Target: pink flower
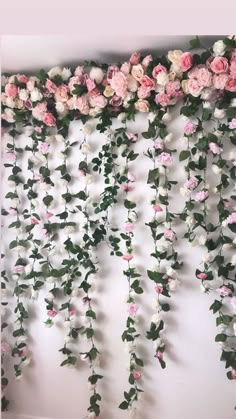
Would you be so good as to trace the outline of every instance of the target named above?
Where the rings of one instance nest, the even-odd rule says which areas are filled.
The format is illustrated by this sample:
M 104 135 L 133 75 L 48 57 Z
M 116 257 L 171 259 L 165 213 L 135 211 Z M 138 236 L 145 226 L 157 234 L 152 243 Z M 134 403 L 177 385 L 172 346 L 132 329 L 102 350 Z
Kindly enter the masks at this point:
M 236 90 L 236 79 L 230 78 L 229 78 L 226 85 L 226 90 L 230 91 L 231 92 L 235 92 Z
M 236 118 L 234 118 L 230 121 L 229 126 L 229 128 L 232 129 L 236 129 Z
M 130 63 L 126 62 L 124 63 L 123 63 L 120 69 L 120 71 L 126 75 L 126 76 L 130 73 L 131 65 Z
M 236 370 L 233 369 L 231 372 L 232 378 L 235 379 L 236 379 Z
M 41 133 L 42 132 L 42 128 L 38 126 L 37 125 L 34 129 L 37 133 Z
M 153 207 L 152 207 L 155 212 L 163 212 L 163 209 L 159 206 L 161 205 L 155 204 L 154 203 Z
M 120 71 L 116 73 L 115 73 L 112 78 L 110 84 L 112 88 L 115 92 L 117 96 L 124 97 L 127 91 L 127 80 L 125 75 Z
M 140 79 L 140 83 L 142 87 L 143 88 L 148 91 L 150 91 L 154 89 L 155 87 L 155 83 L 151 78 L 146 75 L 145 75 Z
M 151 62 L 153 61 L 153 57 L 151 55 L 147 55 L 142 61 L 142 66 L 146 69 Z
M 139 63 L 140 59 L 140 53 L 135 52 L 135 53 L 132 54 L 129 60 L 130 64 L 133 65 L 137 65 Z
M 189 92 L 192 96 L 196 97 L 200 96 L 201 93 L 203 89 L 203 87 L 197 80 L 193 79 L 189 79 L 188 82 L 187 87 Z
M 228 216 L 226 220 L 227 222 L 227 224 L 232 224 L 236 223 L 236 212 L 235 212 L 233 213 L 232 213 Z
M 203 202 L 207 199 L 209 195 L 207 191 L 200 191 L 196 193 L 195 196 L 195 200 L 199 202 Z
M 96 107 L 100 109 L 104 108 L 107 104 L 108 102 L 106 98 L 102 95 L 98 94 L 100 95 L 98 95 L 94 97 L 90 98 L 90 103 L 92 107 Z M 119 100 L 121 99 L 120 97 Z
M 42 231 L 43 236 L 47 237 L 49 234 L 46 228 L 43 228 Z
M 157 294 L 162 294 L 163 290 L 163 286 L 160 284 L 155 287 L 155 292 L 156 290 Z
M 73 309 L 69 311 L 69 315 L 70 317 L 75 315 L 76 313 L 76 311 L 77 310 Z
M 54 116 L 49 112 L 48 112 L 44 115 L 43 120 L 43 122 L 48 126 L 55 126 L 56 124 L 56 120 Z
M 150 90 L 148 89 L 146 89 L 142 87 L 140 87 L 137 92 L 138 98 L 140 99 L 144 99 L 150 96 Z
M 174 97 L 178 95 L 179 94 L 180 84 L 179 80 L 174 80 L 176 81 L 171 81 L 167 83 L 165 87 L 166 91 L 166 93 L 170 96 Z
M 159 155 L 158 159 L 159 161 L 159 162 L 165 165 L 168 165 L 172 163 L 173 162 L 173 158 L 169 153 L 163 152 Z
M 162 352 L 158 350 L 156 354 L 156 357 L 161 360 L 163 359 L 163 353 Z
M 126 134 L 128 138 L 131 142 L 136 142 L 138 138 L 138 134 L 136 134 L 131 132 L 127 132 L 127 134 Z
M 49 145 L 45 142 L 40 142 L 39 149 L 43 154 L 47 153 L 48 149 L 49 149 Z
M 215 73 L 218 74 L 227 72 L 228 70 L 229 65 L 228 64 L 228 60 L 224 57 L 215 57 L 212 61 L 210 65 L 211 70 Z
M 160 93 L 156 95 L 155 100 L 157 104 L 159 104 L 164 107 L 168 106 L 170 103 L 170 99 L 169 95 L 168 95 L 164 93 Z
M 181 68 L 181 70 L 186 71 L 190 69 L 193 63 L 193 57 L 191 53 L 190 52 L 186 52 L 181 55 L 179 63 Z
M 231 304 L 234 310 L 236 310 L 236 296 L 233 296 L 231 299 Z
M 202 272 L 198 274 L 197 273 L 197 278 L 202 279 L 200 280 L 205 280 L 206 279 L 208 275 L 206 273 Z
M 6 157 L 8 161 L 15 162 L 16 158 L 16 155 L 12 152 L 8 152 L 6 155 Z
M 231 60 L 230 67 L 230 76 L 235 79 L 236 79 L 236 58 L 235 58 Z
M 28 77 L 27 76 L 23 74 L 19 74 L 17 77 L 18 81 L 21 83 L 26 84 L 28 80 Z
M 18 87 L 13 84 L 7 83 L 9 84 L 6 84 L 5 88 L 5 92 L 8 97 L 16 98 L 15 97 L 17 96 L 18 92 Z
M 34 217 L 31 218 L 31 223 L 35 225 L 39 224 L 39 221 Z
M 50 93 L 55 93 L 57 89 L 57 87 L 55 83 L 54 83 L 49 79 L 47 79 L 45 86 Z
M 143 99 L 139 99 L 135 104 L 135 109 L 139 111 L 140 112 L 148 112 L 150 107 L 149 102 L 147 100 Z
M 197 126 L 197 125 L 190 121 L 188 121 L 185 126 L 184 128 L 184 132 L 186 135 L 190 135 L 196 132 Z
M 127 232 L 132 232 L 134 229 L 134 224 L 130 223 L 126 223 L 124 226 L 124 231 Z
M 54 317 L 58 314 L 57 310 L 53 310 L 55 309 L 51 310 L 48 310 L 47 313 L 48 317 L 54 318 L 52 317 Z
M 10 345 L 6 342 L 1 342 L 1 353 L 4 353 L 9 352 L 10 348 Z
M 19 355 L 21 358 L 22 358 L 26 357 L 27 353 L 27 347 L 24 347 L 21 351 Z
M 87 361 L 89 358 L 87 354 L 85 353 L 86 354 L 81 354 L 80 358 L 82 362 L 83 361 Z
M 88 91 L 92 91 L 96 86 L 95 82 L 93 82 L 95 81 L 89 78 L 86 79 L 86 84 Z
M 130 172 L 128 172 L 127 177 L 130 182 L 135 182 L 136 181 L 136 177 Z
M 213 85 L 216 89 L 220 89 L 221 90 L 225 89 L 225 87 L 227 83 L 229 78 L 228 74 L 224 73 L 222 73 L 218 75 L 215 74 L 213 77 Z
M 56 88 L 55 96 L 56 102 L 67 102 L 68 98 L 68 90 L 69 90 L 67 85 L 63 84 Z
M 167 73 L 167 68 L 164 66 L 160 64 L 159 64 L 153 68 L 152 75 L 155 78 L 157 78 L 158 74 L 161 72 Z
M 133 255 L 129 254 L 127 254 L 123 256 L 122 259 L 126 261 L 131 261 L 133 259 Z
M 17 214 L 17 210 L 14 208 L 10 207 L 8 211 L 8 212 L 10 215 L 14 215 Z
M 127 192 L 132 190 L 132 186 L 131 186 L 127 184 L 123 184 L 121 187 L 122 190 Z
M 154 148 L 156 149 L 163 150 L 164 149 L 164 145 L 162 141 L 158 140 L 155 140 L 154 143 Z
M 231 289 L 226 286 L 222 285 L 224 286 L 222 286 L 219 288 L 215 290 L 220 294 L 220 296 L 224 297 L 228 296 L 232 293 Z
M 170 240 L 173 240 L 175 238 L 176 234 L 172 229 L 167 229 L 164 234 L 164 237 Z
M 200 86 L 205 87 L 210 87 L 212 83 L 212 75 L 210 71 L 204 66 L 200 67 L 199 67 L 197 75 L 197 80 L 200 85 Z
M 195 177 L 193 177 L 189 179 L 185 182 L 184 187 L 191 190 L 195 189 L 198 185 L 198 181 L 199 182 L 197 178 Z
M 17 273 L 23 273 L 25 270 L 25 266 L 23 265 L 16 265 L 14 268 L 14 272 Z
M 134 65 L 131 71 L 131 74 L 135 80 L 140 81 L 141 77 L 142 78 L 144 74 L 144 69 L 142 65 L 140 64 L 136 65 Z
M 212 152 L 213 154 L 218 155 L 222 152 L 222 147 L 221 147 L 216 143 L 213 142 L 209 143 L 209 148 Z
M 139 380 L 141 377 L 141 373 L 137 371 L 133 371 L 133 373 L 132 373 L 135 380 Z
M 130 315 L 135 315 L 137 312 L 138 308 L 137 304 L 133 303 L 130 303 L 128 306 L 128 311 Z
M 77 66 L 74 72 L 74 75 L 78 77 L 82 76 L 83 75 L 83 71 L 84 71 L 82 66 Z
M 86 95 L 84 95 L 77 98 L 74 105 L 75 105 L 74 109 L 78 109 L 83 115 L 88 115 L 90 110 L 89 107 L 88 100 Z
M 47 211 L 46 213 L 46 217 L 47 219 L 52 217 L 54 214 L 51 212 Z

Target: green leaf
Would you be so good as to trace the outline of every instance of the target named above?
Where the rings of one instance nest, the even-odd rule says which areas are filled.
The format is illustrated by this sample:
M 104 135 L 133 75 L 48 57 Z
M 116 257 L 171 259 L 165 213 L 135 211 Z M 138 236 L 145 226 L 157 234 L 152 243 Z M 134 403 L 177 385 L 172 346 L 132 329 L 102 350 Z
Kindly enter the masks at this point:
M 43 201 L 46 207 L 47 206 L 48 207 L 53 200 L 53 196 L 49 195 L 48 195 L 44 197 L 43 200 Z
M 183 150 L 182 152 L 181 150 L 179 157 L 179 161 L 181 161 L 186 160 L 189 156 L 190 158 L 190 151 L 188 150 Z
M 190 45 L 192 49 L 194 49 L 201 48 L 201 44 L 200 40 L 198 36 L 197 35 L 194 39 L 190 40 Z
M 124 204 L 125 208 L 129 209 L 133 209 L 137 206 L 136 205 L 134 202 L 130 201 L 127 199 L 125 199 Z
M 225 342 L 227 338 L 227 335 L 223 334 L 217 334 L 215 338 L 215 341 L 218 342 Z
M 236 223 L 232 223 L 234 224 L 228 224 L 229 229 L 233 232 L 236 233 Z
M 123 410 L 127 410 L 129 406 L 129 405 L 127 401 L 123 401 L 119 406 L 119 408 Z

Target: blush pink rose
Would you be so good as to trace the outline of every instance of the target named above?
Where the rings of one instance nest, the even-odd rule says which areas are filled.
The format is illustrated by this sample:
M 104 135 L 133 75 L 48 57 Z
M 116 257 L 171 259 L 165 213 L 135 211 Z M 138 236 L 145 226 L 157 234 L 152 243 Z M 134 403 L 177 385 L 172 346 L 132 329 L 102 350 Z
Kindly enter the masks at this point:
M 163 150 L 164 148 L 164 144 L 163 142 L 159 140 L 155 140 L 154 143 L 154 148 L 159 150 Z
M 86 84 L 88 91 L 93 91 L 91 90 L 95 89 L 96 85 L 94 81 L 95 80 L 93 80 L 89 78 L 86 79 Z
M 129 60 L 130 64 L 133 65 L 137 65 L 139 63 L 140 59 L 140 53 L 135 52 L 135 53 L 132 54 Z
M 147 55 L 142 61 L 142 66 L 146 69 L 153 60 L 153 57 L 151 55 Z
M 215 74 L 213 77 L 213 86 L 217 89 L 221 90 L 225 89 L 225 87 L 227 83 L 229 78 L 228 74 L 224 73 L 220 73 L 222 74 Z
M 168 94 L 162 93 L 160 93 L 156 95 L 155 99 L 156 103 L 162 105 L 160 106 L 165 107 L 169 105 L 170 103 L 170 98 Z
M 199 82 L 200 86 L 205 87 L 210 87 L 212 83 L 212 75 L 210 71 L 205 67 L 204 66 L 199 68 L 197 76 L 197 81 Z
M 234 118 L 230 121 L 229 126 L 229 128 L 232 129 L 236 129 L 236 118 Z
M 124 231 L 130 233 L 128 232 L 133 232 L 134 228 L 134 224 L 130 223 L 126 223 L 124 226 Z
M 69 315 L 70 317 L 75 315 L 76 313 L 76 311 L 77 310 L 73 309 L 69 311 Z
M 140 112 L 148 112 L 150 107 L 149 102 L 147 100 L 143 99 L 139 99 L 135 104 L 135 109 L 139 111 Z
M 219 293 L 220 296 L 225 297 L 231 295 L 229 294 L 233 294 L 232 293 L 231 289 L 226 286 L 222 285 L 224 286 L 222 286 L 219 288 L 215 290 Z
M 55 94 L 55 98 L 57 102 L 67 102 L 68 98 L 68 86 L 64 84 L 61 84 L 56 90 Z
M 16 265 L 14 268 L 14 272 L 17 273 L 23 273 L 25 270 L 25 266 L 23 265 Z
M 21 351 L 19 355 L 21 358 L 22 358 L 26 357 L 27 353 L 27 347 L 24 347 Z
M 41 132 L 42 134 L 42 128 L 38 126 L 37 125 L 34 129 L 36 132 L 40 134 Z
M 19 88 L 13 84 L 7 83 L 9 84 L 6 84 L 5 88 L 5 92 L 8 97 L 10 97 L 15 98 L 17 96 Z
M 155 212 L 163 212 L 163 209 L 159 206 L 161 205 L 156 204 L 155 203 L 152 207 Z
M 121 106 L 123 100 L 122 97 L 120 97 L 116 95 L 115 95 L 110 99 L 109 103 L 114 107 L 118 107 Z
M 200 191 L 196 193 L 195 196 L 195 200 L 199 202 L 203 202 L 207 199 L 209 195 L 207 191 Z
M 108 80 L 109 83 L 113 77 L 116 73 L 120 71 L 118 67 L 114 65 L 113 66 L 109 66 L 107 72 L 107 81 L 106 80 L 106 79 L 103 80 L 103 84 L 106 85 L 106 84 Z
M 6 342 L 1 342 L 1 353 L 4 353 L 9 352 L 10 348 L 10 345 Z
M 77 66 L 74 72 L 74 75 L 78 77 L 81 77 L 83 75 L 84 71 L 83 67 L 81 66 Z
M 54 83 L 49 79 L 48 78 L 45 85 L 47 89 L 50 93 L 55 93 L 57 89 L 57 87 L 55 83 Z
M 15 162 L 16 158 L 16 156 L 13 152 L 10 152 L 6 153 L 6 158 L 8 161 Z
M 157 294 L 162 294 L 163 290 L 163 286 L 160 284 L 155 287 L 155 292 L 156 290 Z
M 154 78 L 157 78 L 158 74 L 161 72 L 167 73 L 167 68 L 164 66 L 160 64 L 157 65 L 153 68 L 152 75 Z
M 16 215 L 17 214 L 17 210 L 14 208 L 10 207 L 8 211 L 9 214 L 12 215 Z
M 89 107 L 88 100 L 86 95 L 84 95 L 82 96 L 77 98 L 75 102 L 75 109 L 78 109 L 82 115 L 88 115 L 90 110 Z
M 198 185 L 199 182 L 197 178 L 196 177 L 192 177 L 186 181 L 184 185 L 184 187 L 191 190 L 195 189 Z
M 139 380 L 141 377 L 141 373 L 137 371 L 133 371 L 133 373 L 132 374 L 135 380 Z
M 236 211 L 235 213 L 232 213 L 227 217 L 226 222 L 227 220 L 227 224 L 232 224 L 236 223 Z
M 236 77 L 236 58 L 235 58 L 231 60 L 230 67 L 230 76 L 235 79 Z
M 133 255 L 129 254 L 125 255 L 121 258 L 126 261 L 131 261 L 133 259 Z
M 99 95 L 92 98 L 90 98 L 90 102 L 91 106 L 96 107 L 100 109 L 105 108 L 105 105 L 106 107 L 108 101 L 107 100 L 104 96 L 99 94 Z
M 177 79 L 176 81 L 171 81 L 167 83 L 165 87 L 167 95 L 168 95 L 172 97 L 178 96 L 180 87 L 180 83 Z
M 154 80 L 151 79 L 151 78 L 146 75 L 144 76 L 140 79 L 140 83 L 143 88 L 150 91 L 154 89 L 155 88 L 155 84 Z
M 193 79 L 189 79 L 187 85 L 187 87 L 189 92 L 192 96 L 196 97 L 200 96 L 201 92 L 202 92 L 203 88 L 197 80 Z
M 123 63 L 120 69 L 120 71 L 126 75 L 127 76 L 130 72 L 131 68 L 131 64 L 127 62 Z
M 188 121 L 185 126 L 184 128 L 184 132 L 186 135 L 190 135 L 196 132 L 197 126 L 196 124 L 190 121 Z
M 135 315 L 137 312 L 138 308 L 137 304 L 133 303 L 130 303 L 128 306 L 128 311 L 130 315 Z
M 213 72 L 217 74 L 224 73 L 228 71 L 229 63 L 228 65 L 228 60 L 224 57 L 216 57 L 211 61 L 210 66 L 210 68 Z
M 218 155 L 222 152 L 222 147 L 221 147 L 217 144 L 213 142 L 212 142 L 210 143 L 209 144 L 209 148 L 212 152 L 213 154 Z
M 54 310 L 48 310 L 47 313 L 48 317 L 52 317 L 52 318 L 56 316 L 58 314 L 57 310 L 53 309 Z
M 236 370 L 233 369 L 231 372 L 231 375 L 234 380 L 236 379 Z
M 81 83 L 81 77 L 79 76 L 73 76 L 75 77 L 71 77 L 68 84 L 68 87 L 71 93 L 74 89 L 76 84 L 80 85 Z
M 133 67 L 131 71 L 131 74 L 135 80 L 140 81 L 141 77 L 142 78 L 144 74 L 144 69 L 141 64 L 140 64 L 133 66 Z
M 52 217 L 53 216 L 55 215 L 51 212 L 49 211 L 47 211 L 46 214 L 46 218 L 48 219 Z
M 28 77 L 27 76 L 23 74 L 19 74 L 17 77 L 18 81 L 21 83 L 26 84 L 28 80 Z
M 236 92 L 236 79 L 230 78 L 229 78 L 226 85 L 226 90 L 232 92 Z
M 197 273 L 197 278 L 203 280 L 205 280 L 207 277 L 208 276 L 207 273 L 202 272 L 198 274 Z
M 172 163 L 173 162 L 173 158 L 170 154 L 166 152 L 162 152 L 159 156 L 158 158 L 159 162 L 165 165 L 168 165 Z
M 56 120 L 54 116 L 53 117 L 52 113 L 48 112 L 44 115 L 43 119 L 43 123 L 44 121 L 45 125 L 50 126 L 55 126 L 56 124 Z
M 140 87 L 137 92 L 138 98 L 140 99 L 144 99 L 150 96 L 150 90 L 148 89 L 146 89 L 142 87 Z
M 138 139 L 138 134 L 132 133 L 133 132 L 128 132 L 127 135 L 128 139 L 132 142 L 136 142 Z
M 175 238 L 176 234 L 172 229 L 167 229 L 164 234 L 164 237 L 170 240 L 173 240 Z
M 40 142 L 39 149 L 42 153 L 47 153 L 48 149 L 49 149 L 49 145 L 45 142 Z
M 191 53 L 189 52 L 184 52 L 180 57 L 179 63 L 182 71 L 186 71 L 190 69 L 192 67 L 193 61 L 193 57 Z
M 162 352 L 158 350 L 156 354 L 156 357 L 161 360 L 163 359 L 163 353 Z
M 123 184 L 121 187 L 122 190 L 127 192 L 132 190 L 132 186 L 131 186 L 127 184 Z
M 110 84 L 112 89 L 114 90 L 117 96 L 124 97 L 127 91 L 127 79 L 125 75 L 120 71 L 116 73 L 115 73 L 111 80 Z

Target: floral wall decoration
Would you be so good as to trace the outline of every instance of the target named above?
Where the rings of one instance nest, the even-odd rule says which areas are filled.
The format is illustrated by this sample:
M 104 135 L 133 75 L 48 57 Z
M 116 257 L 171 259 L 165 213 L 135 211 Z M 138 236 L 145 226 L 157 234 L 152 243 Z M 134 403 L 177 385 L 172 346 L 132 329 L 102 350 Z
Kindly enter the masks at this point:
M 136 417 L 142 392 L 142 382 L 145 365 L 139 345 L 153 345 L 153 355 L 162 369 L 168 361 L 165 321 L 171 308 L 170 300 L 180 284 L 180 273 L 185 260 L 178 252 L 179 243 L 185 240 L 191 245 L 201 246 L 206 250 L 202 261 L 196 261 L 196 278 L 204 293 L 212 294 L 213 298 L 210 310 L 216 317 L 217 330 L 215 340 L 221 347 L 221 360 L 225 365 L 227 379 L 236 380 L 236 295 L 235 291 L 236 205 L 236 153 L 234 149 L 236 142 L 236 41 L 234 36 L 217 41 L 211 48 L 204 48 L 197 37 L 191 41 L 190 51 L 171 50 L 164 56 L 132 54 L 128 61 L 114 65 L 87 62 L 73 69 L 56 67 L 48 71 L 41 70 L 34 75 L 6 74 L 2 75 L 2 130 L 4 165 L 8 178 L 8 189 L 2 210 L 3 222 L 10 230 L 10 240 L 2 253 L 2 408 L 3 412 L 9 408 L 7 385 L 8 381 L 5 366 L 11 354 L 14 360 L 15 379 L 20 380 L 32 359 L 29 337 L 30 307 L 37 304 L 39 293 L 46 290 L 44 327 L 53 328 L 55 319 L 60 318 L 64 326 L 64 345 L 58 349 L 61 353 L 61 366 L 74 368 L 87 365 L 90 394 L 86 418 L 102 417 L 102 399 L 101 382 L 106 379 L 102 365 L 103 353 L 97 340 L 99 304 L 95 291 L 97 278 L 102 262 L 97 257 L 97 249 L 101 243 L 106 243 L 113 260 L 127 284 L 127 299 L 116 303 L 127 313 L 126 322 L 120 335 L 125 347 L 128 366 L 127 380 L 118 408 L 128 411 L 130 417 Z M 152 241 L 151 269 L 146 269 L 143 275 L 136 266 L 136 227 L 142 221 L 149 229 L 147 240 Z M 152 166 L 145 176 L 151 195 L 143 194 L 142 198 L 150 203 L 151 218 L 146 214 L 140 214 L 139 205 L 133 197 L 141 157 Z M 172 147 L 173 135 L 168 126 L 176 110 L 186 118 L 180 153 Z M 141 325 L 137 320 L 137 315 L 142 309 L 142 299 L 147 281 L 151 281 L 153 289 L 152 316 Z M 147 128 L 140 137 L 130 125 L 140 113 L 146 116 Z M 177 164 L 183 165 L 185 178 L 181 184 L 172 175 L 172 167 Z M 176 211 L 175 203 L 171 199 L 174 190 L 178 190 L 185 201 L 181 211 Z M 68 134 L 73 121 L 81 121 L 78 138 L 71 142 Z M 11 293 L 14 300 L 13 330 L 8 323 L 8 297 Z M 98 143 L 94 153 L 91 136 L 95 131 L 103 134 L 103 141 Z M 118 226 L 113 214 L 118 206 L 122 209 L 123 224 Z M 99 177 L 103 185 L 99 193 L 94 193 L 94 177 Z M 144 156 L 139 155 L 136 146 L 140 140 L 146 144 Z M 184 237 L 176 233 L 176 226 L 182 223 L 185 227 Z M 72 165 L 72 158 L 77 155 L 77 168 Z M 210 174 L 213 170 L 214 175 L 213 184 Z

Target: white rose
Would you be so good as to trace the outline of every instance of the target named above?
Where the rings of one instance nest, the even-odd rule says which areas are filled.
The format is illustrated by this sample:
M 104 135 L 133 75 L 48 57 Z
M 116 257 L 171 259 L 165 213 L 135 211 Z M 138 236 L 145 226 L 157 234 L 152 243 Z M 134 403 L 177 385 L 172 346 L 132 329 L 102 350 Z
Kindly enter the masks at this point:
M 202 256 L 202 261 L 206 263 L 210 261 L 211 257 L 210 253 L 206 253 L 206 254 Z
M 70 68 L 66 68 L 64 67 L 61 73 L 61 76 L 63 80 L 64 81 L 68 80 L 71 76 L 72 74 Z
M 96 108 L 91 108 L 89 112 L 89 114 L 91 117 L 95 117 L 101 113 L 101 109 L 99 108 L 98 108 L 94 107 Z
M 215 118 L 220 119 L 224 118 L 226 114 L 224 109 L 221 109 L 215 108 L 214 112 L 214 116 Z
M 154 121 L 156 117 L 156 113 L 152 112 L 149 112 L 148 116 L 147 117 L 148 120 L 152 123 Z
M 213 173 L 218 174 L 220 174 L 222 171 L 223 170 L 216 165 L 217 164 L 212 164 L 211 168 L 213 172 Z
M 83 133 L 89 135 L 90 135 L 94 132 L 95 128 L 94 125 L 93 125 L 90 123 L 85 123 L 82 129 Z
M 160 322 L 161 318 L 160 314 L 158 313 L 154 314 L 151 318 L 151 322 L 155 323 L 153 324 L 158 324 Z
M 127 77 L 127 87 L 130 92 L 136 92 L 138 89 L 139 85 L 137 81 L 133 76 L 129 74 Z
M 59 115 L 64 115 L 62 116 L 66 115 L 66 114 L 68 110 L 64 103 L 60 102 L 56 102 L 56 105 L 55 106 L 57 111 Z
M 92 67 L 89 74 L 89 77 L 93 80 L 98 84 L 100 84 L 102 82 L 104 75 L 104 73 L 102 69 L 98 67 Z
M 11 97 L 7 97 L 5 101 L 6 106 L 8 106 L 10 108 L 14 108 L 15 104 L 14 99 Z
M 64 232 L 67 234 L 70 234 L 75 232 L 75 227 L 73 226 L 67 226 L 64 228 Z
M 48 74 L 49 78 L 53 78 L 57 75 L 61 75 L 62 73 L 62 71 L 60 67 L 58 66 L 51 68 L 48 72 Z
M 236 98 L 233 98 L 230 103 L 230 104 L 232 107 L 236 107 Z
M 91 153 L 92 150 L 91 149 L 90 145 L 87 143 L 83 143 L 81 147 L 81 150 L 83 154 L 87 154 Z
M 198 243 L 201 245 L 205 245 L 207 238 L 207 236 L 202 234 L 203 235 L 200 235 L 198 239 Z
M 180 282 L 179 280 L 175 279 L 176 280 L 171 280 L 169 283 L 169 290 L 173 292 L 176 291 L 177 288 Z
M 54 283 L 55 282 L 55 278 L 53 277 L 47 277 L 46 280 L 48 283 Z
M 172 119 L 172 117 L 170 113 L 168 112 L 167 112 L 163 115 L 162 120 L 165 124 L 166 123 L 170 122 Z
M 212 107 L 210 102 L 209 101 L 205 101 L 204 103 L 203 101 L 203 108 L 207 109 L 211 109 Z
M 164 139 L 166 143 L 170 143 L 173 139 L 174 135 L 173 137 L 173 133 L 171 133 L 167 134 L 167 135 Z
M 32 101 L 33 102 L 40 101 L 42 98 L 43 97 L 40 91 L 38 90 L 40 89 L 34 88 L 31 92 L 30 97 Z
M 57 134 L 54 136 L 56 141 L 59 142 L 63 142 L 64 140 L 64 138 L 61 134 Z
M 177 277 L 177 273 L 173 268 L 169 267 L 168 267 L 166 271 L 167 275 L 173 278 L 176 278 Z
M 157 299 L 153 299 L 152 302 L 152 307 L 155 311 L 156 310 L 160 308 L 160 304 L 158 300 Z
M 37 300 L 39 295 L 39 292 L 36 290 L 32 289 L 31 293 L 31 297 L 33 300 Z
M 126 108 L 130 106 L 129 105 L 130 99 L 131 101 L 134 97 L 134 93 L 128 92 L 130 93 L 127 93 L 125 97 L 123 102 L 123 106 Z
M 117 118 L 120 122 L 124 122 L 126 119 L 126 114 L 127 113 L 123 112 L 119 114 Z
M 79 288 L 75 288 L 72 290 L 72 294 L 70 294 L 74 297 L 77 297 L 80 293 L 80 289 Z
M 26 358 L 26 360 L 25 360 L 20 364 L 24 367 L 28 366 L 31 362 L 31 358 Z
M 164 72 L 160 72 L 157 76 L 157 78 L 156 79 L 158 84 L 162 86 L 165 86 L 169 81 L 169 76 L 168 74 Z
M 53 301 L 54 297 L 53 297 L 52 293 L 48 292 L 46 295 L 46 299 L 50 301 Z
M 185 223 L 188 225 L 193 225 L 195 222 L 195 220 L 193 216 L 192 215 L 188 215 L 190 216 L 187 216 Z
M 26 101 L 28 99 L 29 95 L 28 91 L 25 89 L 21 89 L 19 92 L 19 98 L 24 101 Z
M 213 46 L 213 51 L 215 56 L 223 56 L 225 52 L 226 46 L 222 40 L 218 40 L 220 41 L 215 42 Z

